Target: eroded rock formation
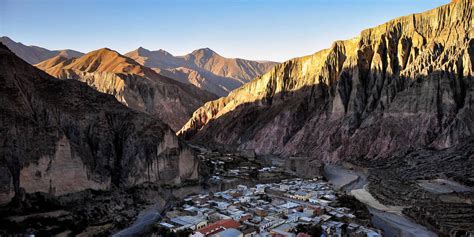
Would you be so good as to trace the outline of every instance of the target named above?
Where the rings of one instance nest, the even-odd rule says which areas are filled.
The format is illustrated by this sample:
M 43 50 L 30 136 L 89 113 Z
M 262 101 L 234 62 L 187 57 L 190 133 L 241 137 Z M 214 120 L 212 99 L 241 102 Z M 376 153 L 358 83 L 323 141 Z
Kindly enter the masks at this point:
M 109 95 L 97 92 L 85 84 L 75 80 L 59 80 L 50 76 L 17 57 L 0 43 L 0 204 L 4 204 L 15 198 L 22 199 L 25 193 L 43 192 L 55 196 L 77 192 L 88 189 L 107 190 L 116 187 L 132 187 L 146 182 L 175 184 L 188 180 L 196 180 L 198 176 L 198 161 L 190 149 L 178 139 L 168 125 L 148 115 L 128 109 Z
M 226 97 L 207 103 L 196 111 L 193 116 L 180 131 L 180 135 L 195 142 L 206 141 L 234 146 L 241 149 L 253 149 L 260 154 L 305 155 L 331 161 L 354 157 L 387 157 L 395 151 L 428 146 L 439 148 L 449 147 L 474 134 L 474 96 L 473 79 L 474 55 L 473 0 L 460 0 L 453 3 L 422 13 L 398 18 L 379 26 L 365 30 L 357 37 L 349 40 L 335 42 L 332 47 L 308 56 L 294 59 L 277 66 L 268 73 L 233 91 Z

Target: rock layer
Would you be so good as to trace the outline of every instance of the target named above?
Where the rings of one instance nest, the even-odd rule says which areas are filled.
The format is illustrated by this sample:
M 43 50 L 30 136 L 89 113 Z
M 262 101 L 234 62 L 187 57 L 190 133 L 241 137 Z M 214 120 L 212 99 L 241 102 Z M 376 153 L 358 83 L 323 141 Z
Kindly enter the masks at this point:
M 164 50 L 150 51 L 143 48 L 139 48 L 126 54 L 126 55 L 143 65 L 154 69 L 161 74 L 179 81 L 189 83 L 220 96 L 225 96 L 232 90 L 250 81 L 256 77 L 263 74 L 268 71 L 278 63 L 272 62 L 260 62 L 236 58 L 225 58 L 208 48 L 198 49 L 189 54 L 182 56 L 174 56 Z
M 211 141 L 217 144 L 232 145 L 240 149 L 253 149 L 260 154 L 305 155 L 331 161 L 354 157 L 388 157 L 396 151 L 428 146 L 439 148 L 449 147 L 474 134 L 474 103 L 473 74 L 474 58 L 473 0 L 461 0 L 423 13 L 398 18 L 379 26 L 365 30 L 357 37 L 349 40 L 335 42 L 332 47 L 308 56 L 294 59 L 277 66 L 268 73 L 233 91 L 226 97 L 207 103 L 196 111 L 178 134 L 194 141 Z
M 151 69 L 142 66 L 133 60 L 118 53 L 110 49 L 104 48 L 89 53 L 77 59 L 68 59 L 58 56 L 42 62 L 36 65 L 40 69 L 55 77 L 63 79 L 75 79 L 86 83 L 97 90 L 101 92 L 113 95 L 116 99 L 130 108 L 147 113 L 163 121 L 176 131 L 187 121 L 192 114 L 192 112 L 207 101 L 217 98 L 215 95 L 190 85 L 183 84 L 169 78 L 160 75 Z
M 116 101 L 112 96 L 95 91 L 85 84 L 75 80 L 59 80 L 30 65 L 17 57 L 0 43 L 0 204 L 8 202 L 15 197 L 21 199 L 25 193 L 43 192 L 53 195 L 61 195 L 89 189 L 106 190 L 116 187 L 131 187 L 145 182 L 164 183 L 177 183 L 187 180 L 194 180 L 198 178 L 198 161 L 190 149 L 174 135 L 173 131 L 164 123 L 148 115 L 131 110 Z

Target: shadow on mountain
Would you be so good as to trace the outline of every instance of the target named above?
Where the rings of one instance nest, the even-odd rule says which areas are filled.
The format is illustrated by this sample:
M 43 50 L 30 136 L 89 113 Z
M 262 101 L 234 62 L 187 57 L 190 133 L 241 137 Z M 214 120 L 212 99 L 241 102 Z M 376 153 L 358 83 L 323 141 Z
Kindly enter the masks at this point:
M 366 76 L 354 82 L 351 75 L 341 75 L 340 82 L 329 85 L 322 83 L 304 87 L 296 91 L 288 91 L 272 94 L 260 100 L 239 105 L 233 110 L 207 123 L 200 129 L 190 129 L 181 136 L 195 143 L 211 143 L 218 147 L 223 145 L 241 149 L 253 149 L 259 154 L 273 153 L 287 155 L 302 155 L 328 161 L 356 158 L 381 158 L 388 157 L 394 153 L 429 146 L 437 149 L 449 147 L 472 135 L 474 131 L 473 82 L 472 77 L 464 78 L 459 74 L 437 71 L 427 76 L 420 76 L 415 79 L 389 75 L 385 72 L 383 77 L 376 79 Z M 382 72 L 371 71 L 371 75 L 382 75 Z

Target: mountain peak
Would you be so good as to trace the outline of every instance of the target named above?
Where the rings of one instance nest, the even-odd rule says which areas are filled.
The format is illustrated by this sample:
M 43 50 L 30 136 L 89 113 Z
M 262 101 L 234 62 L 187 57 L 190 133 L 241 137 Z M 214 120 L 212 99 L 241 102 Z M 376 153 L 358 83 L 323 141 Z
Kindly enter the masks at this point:
M 127 58 L 116 51 L 105 47 L 106 48 L 101 48 L 90 52 L 83 56 L 87 58 L 88 57 L 106 58 L 108 59 L 116 57 L 125 58 Z
M 151 51 L 147 49 L 140 46 L 141 47 L 139 47 L 135 50 L 138 54 L 142 55 L 143 54 L 149 54 Z
M 161 49 L 154 51 L 154 52 L 169 56 L 172 56 L 172 54 L 167 51 L 163 49 Z
M 214 55 L 219 55 L 216 52 L 211 49 L 207 47 L 206 48 L 202 48 L 195 50 L 190 54 L 192 54 L 196 55 L 197 54 Z
M 0 36 L 0 41 L 5 42 L 14 42 L 12 39 L 6 36 L 2 36 L 1 38 Z

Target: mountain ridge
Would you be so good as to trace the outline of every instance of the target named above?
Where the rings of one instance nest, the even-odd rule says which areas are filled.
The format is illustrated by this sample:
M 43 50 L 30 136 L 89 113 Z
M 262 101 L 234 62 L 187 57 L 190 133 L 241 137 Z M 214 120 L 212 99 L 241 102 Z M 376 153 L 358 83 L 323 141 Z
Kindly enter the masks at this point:
M 6 36 L 0 37 L 0 42 L 1 42 L 18 56 L 24 60 L 31 64 L 35 64 L 53 57 L 60 55 L 67 58 L 79 57 L 85 54 L 84 53 L 69 49 L 59 50 L 50 50 L 37 46 L 27 46 L 19 42 L 16 42 Z
M 236 58 L 226 58 L 209 48 L 202 48 L 194 50 L 190 53 L 182 56 L 175 56 L 168 52 L 162 49 L 153 51 L 140 47 L 137 49 L 127 53 L 125 55 L 135 60 L 146 67 L 152 68 L 156 71 L 162 74 L 182 82 L 186 82 L 209 91 L 220 96 L 225 96 L 230 91 L 260 75 L 267 71 L 277 63 L 269 61 L 265 62 L 260 62 Z
M 207 103 L 196 111 L 193 116 L 178 134 L 195 142 L 202 140 L 211 141 L 218 145 L 229 145 L 242 149 L 253 149 L 260 154 L 302 155 L 330 161 L 335 161 L 352 157 L 389 157 L 393 152 L 431 145 L 438 148 L 449 147 L 474 133 L 472 108 L 466 105 L 472 104 L 472 94 L 473 58 L 472 0 L 462 0 L 426 12 L 398 18 L 369 29 L 363 30 L 359 36 L 348 40 L 336 41 L 331 47 L 310 55 L 286 61 L 265 74 L 231 92 L 228 96 Z M 401 127 L 399 123 L 404 123 L 406 127 Z M 403 132 L 410 127 L 410 132 Z
M 195 109 L 207 101 L 217 98 L 215 95 L 197 88 L 192 85 L 182 83 L 164 76 L 160 75 L 150 68 L 141 65 L 132 59 L 121 54 L 116 51 L 106 48 L 102 48 L 88 53 L 81 57 L 57 63 L 58 59 L 54 58 L 35 65 L 52 76 L 62 79 L 73 79 L 85 82 L 90 86 L 101 92 L 113 95 L 122 103 L 126 105 L 130 108 L 150 114 L 160 119 L 168 124 L 175 130 L 179 129 L 189 117 Z

